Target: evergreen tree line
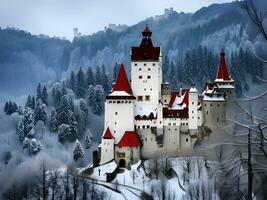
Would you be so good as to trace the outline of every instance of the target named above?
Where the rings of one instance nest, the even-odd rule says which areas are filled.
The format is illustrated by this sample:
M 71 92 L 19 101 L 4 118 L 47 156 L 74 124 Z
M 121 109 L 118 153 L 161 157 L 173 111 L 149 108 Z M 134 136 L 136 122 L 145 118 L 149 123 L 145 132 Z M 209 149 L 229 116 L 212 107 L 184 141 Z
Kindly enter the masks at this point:
M 181 83 L 188 85 L 195 84 L 201 88 L 202 88 L 206 82 L 211 82 L 215 80 L 220 57 L 219 53 L 215 53 L 204 46 L 199 46 L 195 48 L 188 49 L 182 58 L 178 58 L 177 61 L 171 60 L 166 56 L 163 57 L 163 80 L 171 83 L 174 89 L 179 88 Z M 241 95 L 243 90 L 248 90 L 247 75 L 250 75 L 253 83 L 259 83 L 257 76 L 262 78 L 263 70 L 263 64 L 258 60 L 247 50 L 241 48 L 238 52 L 234 52 L 230 55 L 226 55 L 226 61 L 228 65 L 228 69 L 236 83 L 236 89 L 237 95 Z

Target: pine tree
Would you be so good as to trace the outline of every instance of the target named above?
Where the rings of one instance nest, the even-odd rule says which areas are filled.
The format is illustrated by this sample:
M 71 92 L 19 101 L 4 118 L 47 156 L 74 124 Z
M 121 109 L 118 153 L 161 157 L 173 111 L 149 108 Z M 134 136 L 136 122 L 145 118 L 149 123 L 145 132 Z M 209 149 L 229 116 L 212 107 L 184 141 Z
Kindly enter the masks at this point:
M 85 76 L 83 71 L 82 68 L 80 68 L 77 75 L 76 93 L 77 97 L 80 98 L 84 98 L 86 91 Z
M 23 142 L 23 149 L 27 148 L 29 153 L 29 155 L 33 155 L 38 153 L 41 149 L 41 146 L 39 142 L 34 138 L 31 139 L 26 137 Z
M 24 135 L 27 135 L 28 134 L 30 130 L 34 128 L 34 122 L 33 113 L 31 109 L 30 108 L 26 108 L 24 112 L 23 119 L 24 131 Z
M 77 139 L 74 144 L 73 153 L 73 157 L 74 161 L 78 161 L 80 159 L 84 158 L 84 154 L 85 154 L 82 146 L 78 139 Z
M 71 71 L 71 73 L 69 83 L 69 88 L 72 89 L 73 92 L 77 91 L 76 90 L 76 84 L 75 75 L 73 71 Z
M 25 105 L 25 109 L 26 108 L 34 109 L 35 106 L 34 97 L 31 97 L 31 95 L 28 95 L 27 100 Z
M 61 124 L 58 128 L 58 137 L 60 141 L 63 141 L 69 134 L 70 129 L 69 125 L 65 124 Z
M 17 111 L 19 115 L 23 115 L 23 110 L 21 106 L 19 106 L 17 110 Z
M 86 81 L 87 87 L 90 85 L 94 85 L 94 81 L 95 83 L 94 79 L 94 75 L 91 67 L 88 67 L 87 74 L 86 73 L 87 77 L 86 75 Z
M 49 130 L 52 132 L 56 132 L 58 131 L 58 127 L 57 114 L 56 110 L 53 106 L 51 113 L 50 121 L 49 126 Z
M 173 61 L 172 61 L 170 65 L 170 69 L 169 80 L 172 85 L 173 88 L 177 88 L 177 79 L 178 81 L 177 74 L 177 70 L 176 66 Z
M 163 79 L 164 83 L 166 81 L 168 81 L 169 69 L 169 58 L 165 55 L 163 58 L 163 64 L 162 69 Z
M 85 140 L 85 148 L 88 149 L 91 147 L 92 143 L 92 134 L 90 130 L 88 129 L 86 133 Z
M 42 101 L 38 101 L 37 105 L 34 112 L 34 120 L 36 125 L 37 121 L 41 120 L 42 121 L 45 123 L 47 119 L 46 108 L 45 104 L 42 104 Z
M 48 94 L 46 86 L 44 86 L 42 91 L 41 98 L 43 103 L 47 106 L 48 104 Z
M 68 93 L 67 88 L 64 80 L 62 83 L 62 94 L 65 95 Z
M 69 118 L 69 137 L 70 135 L 69 139 L 72 140 L 77 138 L 78 136 L 78 125 L 77 123 L 73 112 L 69 110 L 68 114 Z
M 24 125 L 24 121 L 22 117 L 19 121 L 18 125 L 17 126 L 17 133 L 21 142 L 24 140 L 25 136 Z
M 42 99 L 42 88 L 41 90 L 42 86 L 41 88 L 41 83 L 38 83 L 36 97 L 37 102 L 39 99 Z
M 8 113 L 8 111 L 9 107 L 8 102 L 6 102 L 4 108 L 4 112 L 7 113 Z
M 100 85 L 96 85 L 95 88 L 94 103 L 95 101 L 93 109 L 94 114 L 101 115 L 103 111 L 104 107 L 104 91 L 102 86 Z
M 108 75 L 106 74 L 105 65 L 102 65 L 102 86 L 104 90 L 104 91 L 106 95 L 109 91 L 110 93 L 110 81 Z
M 60 103 L 57 109 L 56 108 L 57 112 L 57 117 L 59 125 L 64 124 L 69 124 L 69 118 L 68 113 L 70 110 L 70 106 L 69 101 L 67 95 L 63 95 L 61 99 Z
M 94 98 L 95 100 L 95 89 L 93 85 L 89 85 L 89 87 L 87 91 L 88 101 L 88 105 L 92 107 L 93 107 L 95 103 Z
M 95 76 L 95 84 L 98 85 L 102 85 L 102 74 L 99 66 L 97 66 Z

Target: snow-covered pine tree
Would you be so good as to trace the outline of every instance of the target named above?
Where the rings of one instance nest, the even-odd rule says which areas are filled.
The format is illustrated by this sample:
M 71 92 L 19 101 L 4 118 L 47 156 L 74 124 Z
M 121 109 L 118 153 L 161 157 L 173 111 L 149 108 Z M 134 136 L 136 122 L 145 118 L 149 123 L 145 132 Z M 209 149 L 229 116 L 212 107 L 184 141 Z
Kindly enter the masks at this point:
M 48 104 L 48 92 L 46 86 L 44 86 L 42 91 L 41 98 L 43 103 L 47 106 Z
M 57 114 L 56 110 L 53 106 L 51 113 L 50 121 L 49 126 L 49 130 L 52 132 L 56 132 L 58 131 L 58 127 Z
M 78 161 L 80 159 L 84 158 L 84 154 L 85 154 L 82 146 L 78 139 L 77 139 L 74 144 L 73 153 L 73 157 L 74 161 Z
M 42 121 L 45 123 L 47 119 L 46 108 L 45 103 L 44 105 L 40 99 L 39 99 L 36 106 L 34 113 L 34 121 L 36 125 L 37 121 L 41 120 Z
M 85 140 L 85 148 L 88 149 L 91 147 L 92 143 L 92 134 L 89 128 L 86 133 Z
M 110 93 L 110 90 L 111 86 L 109 85 L 111 85 L 110 82 L 109 78 L 106 73 L 105 66 L 106 65 L 102 65 L 102 86 L 104 90 L 104 91 L 106 95 L 109 91 Z
M 95 76 L 95 85 L 102 85 L 103 81 L 102 83 L 102 73 L 99 66 L 97 66 Z
M 101 115 L 103 111 L 104 107 L 104 91 L 102 86 L 100 85 L 96 85 L 95 88 L 94 102 L 95 102 L 93 109 L 94 114 Z
M 86 88 L 85 77 L 84 73 L 81 67 L 80 68 L 77 74 L 76 94 L 78 98 L 84 98 L 86 92 Z
M 38 153 L 41 149 L 41 144 L 34 138 L 31 139 L 26 137 L 23 142 L 23 149 L 27 148 L 30 155 L 33 155 Z
M 60 104 L 59 105 L 57 109 L 56 107 L 57 115 L 58 123 L 59 125 L 64 124 L 69 124 L 69 119 L 68 112 L 70 111 L 70 107 L 68 97 L 67 95 L 63 95 L 61 98 Z
M 69 133 L 70 128 L 69 125 L 65 124 L 61 124 L 58 128 L 58 137 L 60 141 L 64 141 L 64 140 L 67 136 Z
M 69 81 L 69 88 L 72 89 L 73 92 L 77 91 L 76 90 L 76 82 L 75 75 L 73 71 L 71 71 L 71 73 Z
M 94 106 L 95 102 L 95 97 L 94 99 L 95 93 L 95 89 L 93 85 L 89 85 L 89 87 L 87 91 L 88 101 L 88 105 L 92 107 Z
M 35 131 L 33 127 L 28 133 L 26 136 L 26 137 L 32 139 L 30 138 L 35 138 Z
M 30 94 L 29 96 L 28 94 L 27 100 L 25 105 L 25 109 L 26 108 L 34 109 L 34 106 L 35 102 L 34 104 L 33 99 Z
M 75 118 L 74 114 L 70 109 L 68 113 L 69 119 L 69 124 L 68 122 L 69 128 L 69 135 L 68 139 L 72 141 L 73 140 L 77 138 L 78 134 L 78 125 Z
M 61 103 L 62 92 L 60 83 L 56 82 L 58 83 L 54 83 L 52 87 L 52 91 L 53 105 L 57 111 L 57 113 Z
M 26 108 L 24 111 L 23 119 L 24 131 L 24 135 L 27 135 L 28 134 L 30 130 L 34 128 L 34 122 L 33 113 L 31 109 L 30 108 Z
M 38 83 L 36 97 L 37 102 L 39 99 L 42 99 L 42 91 L 41 87 L 42 89 L 41 83 Z
M 24 125 L 24 121 L 23 116 L 22 119 L 21 117 L 17 126 L 17 133 L 21 142 L 24 140 L 25 136 Z
M 88 67 L 86 77 L 86 81 L 87 87 L 90 85 L 94 85 L 95 81 L 94 80 L 94 75 L 91 67 Z
M 62 94 L 65 95 L 68 93 L 65 81 L 63 81 L 62 84 Z

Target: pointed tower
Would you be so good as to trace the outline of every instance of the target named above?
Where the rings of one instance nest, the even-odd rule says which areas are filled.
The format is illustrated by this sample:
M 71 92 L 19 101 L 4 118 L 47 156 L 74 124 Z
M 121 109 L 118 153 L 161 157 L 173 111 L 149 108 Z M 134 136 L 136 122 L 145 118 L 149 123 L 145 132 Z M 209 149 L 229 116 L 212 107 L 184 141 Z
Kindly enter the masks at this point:
M 225 58 L 225 53 L 223 48 L 220 55 L 220 62 L 217 71 L 217 75 L 215 81 L 216 82 L 219 88 L 223 93 L 226 103 L 225 109 L 226 113 L 226 120 L 234 120 L 234 108 L 235 94 L 235 90 L 234 81 L 230 74 L 229 75 L 228 69 Z
M 114 138 L 108 126 L 105 130 L 105 131 L 102 136 L 102 140 L 100 146 L 99 146 L 101 149 L 101 157 L 100 164 L 104 164 L 114 159 Z
M 120 67 L 116 82 L 113 86 L 113 88 L 109 94 L 106 98 L 105 105 L 105 130 L 109 126 L 110 131 L 114 137 L 116 145 L 119 142 L 125 131 L 134 131 L 134 102 L 135 98 L 132 93 L 123 64 L 121 64 Z
M 143 107 L 143 106 L 156 108 L 161 98 L 162 71 L 162 56 L 160 51 L 160 47 L 155 47 L 153 44 L 151 39 L 152 33 L 148 26 L 146 25 L 142 33 L 142 40 L 139 46 L 132 47 L 131 52 L 131 86 L 133 90 L 133 94 L 137 97 L 136 106 Z

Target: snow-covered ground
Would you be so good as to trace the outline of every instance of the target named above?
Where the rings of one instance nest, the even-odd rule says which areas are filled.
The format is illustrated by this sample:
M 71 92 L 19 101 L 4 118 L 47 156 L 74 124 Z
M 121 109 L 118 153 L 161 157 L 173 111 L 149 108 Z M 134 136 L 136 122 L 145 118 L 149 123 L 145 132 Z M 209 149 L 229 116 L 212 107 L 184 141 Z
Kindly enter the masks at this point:
M 163 194 L 166 199 L 173 199 L 178 200 L 187 199 L 188 195 L 193 195 L 201 196 L 201 198 L 212 199 L 219 199 L 214 188 L 214 184 L 215 176 L 210 176 L 209 170 L 216 162 L 208 162 L 209 167 L 207 168 L 207 162 L 201 157 L 180 157 L 178 158 L 159 158 L 156 160 L 147 160 L 141 163 L 141 161 L 131 166 L 131 170 L 122 168 L 115 178 L 112 182 L 106 182 L 106 174 L 114 171 L 117 166 L 114 161 L 98 167 L 94 168 L 92 174 L 88 176 L 88 180 L 95 180 L 96 186 L 99 190 L 103 190 L 106 194 L 107 199 L 142 199 L 142 194 L 144 193 L 151 196 L 154 199 L 163 199 Z M 108 188 L 104 187 L 103 185 L 110 187 Z M 102 185 L 97 185 L 98 183 Z

